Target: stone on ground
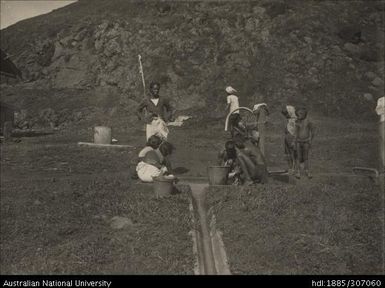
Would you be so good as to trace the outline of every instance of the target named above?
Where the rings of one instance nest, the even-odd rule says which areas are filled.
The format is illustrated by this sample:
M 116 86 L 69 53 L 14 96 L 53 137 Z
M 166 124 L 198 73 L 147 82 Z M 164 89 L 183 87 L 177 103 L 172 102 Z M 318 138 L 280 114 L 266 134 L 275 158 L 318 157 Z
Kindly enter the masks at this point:
M 111 223 L 110 226 L 112 229 L 119 230 L 125 228 L 134 226 L 133 225 L 133 223 L 131 219 L 124 217 L 119 216 L 115 216 L 111 219 Z

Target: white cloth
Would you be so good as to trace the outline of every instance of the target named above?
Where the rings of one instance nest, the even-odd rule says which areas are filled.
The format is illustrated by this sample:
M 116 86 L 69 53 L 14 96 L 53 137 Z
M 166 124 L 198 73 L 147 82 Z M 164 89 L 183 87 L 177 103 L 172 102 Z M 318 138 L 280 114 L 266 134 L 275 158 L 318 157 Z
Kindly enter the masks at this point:
M 146 125 L 146 139 L 148 140 L 152 135 L 156 135 L 163 139 L 164 140 L 166 140 L 169 132 L 169 130 L 167 127 L 167 125 L 161 118 L 157 117 L 151 123 Z
M 384 96 L 380 98 L 379 98 L 377 102 L 376 112 L 380 117 L 380 122 L 384 122 L 385 120 L 385 96 Z
M 182 126 L 184 121 L 189 119 L 193 117 L 190 116 L 179 116 L 174 120 L 176 121 L 170 122 L 166 125 L 169 126 L 178 126 L 178 127 Z
M 153 177 L 157 177 L 161 174 L 161 170 L 154 166 L 141 161 L 142 162 L 139 162 L 136 168 L 137 173 L 140 180 L 144 182 L 153 182 Z
M 228 95 L 227 98 L 227 103 L 230 104 L 230 112 L 228 113 L 231 113 L 235 110 L 239 108 L 239 101 L 237 96 L 235 95 Z M 239 111 L 235 111 L 237 112 L 233 112 L 235 113 L 239 113 Z
M 144 147 L 140 152 L 139 151 L 138 157 L 141 158 L 145 157 L 146 153 L 152 150 L 153 150 L 153 148 L 149 146 Z
M 225 88 L 225 91 L 230 94 L 235 93 L 238 91 L 233 88 L 234 87 L 229 86 Z
M 267 107 L 267 104 L 265 103 L 258 103 L 260 104 L 255 104 L 253 108 L 253 112 L 259 109 L 260 107 L 265 106 Z
M 155 99 L 151 98 L 150 100 L 154 103 L 155 106 L 157 106 L 159 101 L 159 98 L 153 98 Z
M 295 129 L 296 129 L 295 125 L 297 117 L 296 116 L 295 111 L 295 107 L 293 106 L 288 105 L 287 107 L 286 105 L 286 109 L 290 117 L 288 120 L 287 127 L 288 132 L 292 135 L 294 136 L 295 134 Z

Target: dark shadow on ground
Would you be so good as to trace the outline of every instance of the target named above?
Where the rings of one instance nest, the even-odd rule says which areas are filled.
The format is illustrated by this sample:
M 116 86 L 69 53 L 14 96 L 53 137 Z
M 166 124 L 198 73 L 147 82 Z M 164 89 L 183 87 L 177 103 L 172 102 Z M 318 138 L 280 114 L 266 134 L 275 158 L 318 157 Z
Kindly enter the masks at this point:
M 54 134 L 54 132 L 42 131 L 15 131 L 12 133 L 12 137 L 16 138 L 27 137 L 39 137 L 43 136 L 50 135 Z
M 184 167 L 178 167 L 173 169 L 173 174 L 178 175 L 184 174 L 188 172 L 190 170 Z

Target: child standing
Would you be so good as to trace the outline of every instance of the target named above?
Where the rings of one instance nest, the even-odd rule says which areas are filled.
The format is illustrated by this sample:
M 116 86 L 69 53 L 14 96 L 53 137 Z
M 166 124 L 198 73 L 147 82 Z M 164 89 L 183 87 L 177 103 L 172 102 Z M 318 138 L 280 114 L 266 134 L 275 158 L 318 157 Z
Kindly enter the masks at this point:
M 296 130 L 295 125 L 297 117 L 295 111 L 295 107 L 290 105 L 287 105 L 281 112 L 285 117 L 287 120 L 285 130 L 284 145 L 285 153 L 289 168 L 289 174 L 293 174 L 295 170 L 296 161 L 297 157 L 296 149 L 295 136 L 295 132 Z
M 253 106 L 253 113 L 255 113 L 257 117 L 257 124 L 258 128 L 257 128 L 259 135 L 259 140 L 258 144 L 262 154 L 266 157 L 265 147 L 266 139 L 266 126 L 268 119 L 269 111 L 266 103 L 260 103 Z
M 305 107 L 301 107 L 296 109 L 296 113 L 297 119 L 295 125 L 295 139 L 297 155 L 297 163 L 296 168 L 297 170 L 295 174 L 296 178 L 300 178 L 300 163 L 304 163 L 304 169 L 305 173 L 309 179 L 313 177 L 312 176 L 309 170 L 310 169 L 309 164 L 309 154 L 314 136 L 314 128 L 313 124 L 309 120 L 307 116 L 308 112 Z

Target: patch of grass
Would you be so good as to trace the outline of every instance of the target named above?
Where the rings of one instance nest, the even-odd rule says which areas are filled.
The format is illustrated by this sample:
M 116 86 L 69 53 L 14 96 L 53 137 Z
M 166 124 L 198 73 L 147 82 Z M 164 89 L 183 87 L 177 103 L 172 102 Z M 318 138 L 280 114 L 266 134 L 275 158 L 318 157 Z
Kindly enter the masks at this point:
M 209 200 L 216 215 L 218 228 L 222 231 L 232 273 L 237 274 L 380 274 L 382 263 L 382 231 L 383 209 L 379 190 L 367 179 L 357 179 L 349 183 L 342 181 L 327 181 L 323 184 L 310 182 L 293 185 L 282 185 L 272 184 L 250 188 L 230 188 L 225 191 L 210 187 Z
M 193 270 L 191 240 L 189 235 L 190 223 L 188 211 L 188 201 L 185 194 L 165 199 L 155 199 L 152 190 L 152 186 L 134 185 L 126 178 L 99 175 L 93 178 L 72 180 L 63 178 L 52 182 L 45 180 L 22 180 L 17 183 L 13 181 L 1 181 L 1 271 L 5 274 L 191 274 Z M 127 217 L 134 225 L 116 231 L 110 227 L 111 219 L 115 216 Z

